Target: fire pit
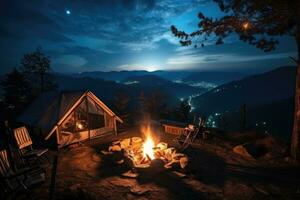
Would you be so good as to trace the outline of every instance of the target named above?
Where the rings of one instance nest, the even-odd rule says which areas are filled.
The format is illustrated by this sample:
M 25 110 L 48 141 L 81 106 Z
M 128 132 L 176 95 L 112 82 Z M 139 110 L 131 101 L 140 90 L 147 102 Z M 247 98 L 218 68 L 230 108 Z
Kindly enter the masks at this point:
M 177 167 L 183 169 L 187 166 L 188 162 L 188 158 L 185 154 L 177 152 L 175 148 L 169 147 L 167 143 L 163 142 L 156 142 L 156 141 L 153 135 L 150 127 L 149 126 L 142 130 L 144 138 L 138 137 L 133 137 L 119 140 L 115 141 L 109 146 L 108 151 L 102 151 L 102 153 L 106 155 L 110 155 L 115 154 L 120 152 L 124 152 L 124 158 L 129 158 L 132 162 L 134 168 L 138 169 L 147 168 L 151 166 L 152 161 L 157 159 L 162 161 L 164 164 L 164 168 L 169 169 Z M 122 158 L 115 163 L 121 164 L 125 161 Z

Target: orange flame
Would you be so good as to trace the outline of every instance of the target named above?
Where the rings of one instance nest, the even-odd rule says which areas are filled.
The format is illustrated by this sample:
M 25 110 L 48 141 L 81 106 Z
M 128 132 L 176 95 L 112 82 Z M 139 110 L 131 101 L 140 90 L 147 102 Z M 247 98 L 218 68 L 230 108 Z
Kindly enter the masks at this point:
M 147 126 L 147 128 L 145 128 L 144 127 L 143 132 L 145 136 L 145 142 L 143 144 L 143 156 L 149 158 L 151 160 L 155 159 L 154 152 L 155 143 L 151 133 L 151 129 L 150 126 Z

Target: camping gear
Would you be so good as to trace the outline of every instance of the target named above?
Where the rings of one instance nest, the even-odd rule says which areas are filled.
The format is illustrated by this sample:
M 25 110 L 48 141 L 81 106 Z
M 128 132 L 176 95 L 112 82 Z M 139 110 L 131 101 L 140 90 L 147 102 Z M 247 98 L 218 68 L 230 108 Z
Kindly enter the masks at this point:
M 16 194 L 16 191 L 21 190 L 27 190 L 29 186 L 45 181 L 45 172 L 46 171 L 41 168 L 24 168 L 17 171 L 13 171 L 10 164 L 7 154 L 7 150 L 1 150 L 0 153 L 0 177 L 1 193 L 0 197 L 5 199 L 6 196 Z
M 104 136 L 110 134 L 117 134 L 117 121 L 123 123 L 123 121 L 112 111 L 97 97 L 91 91 L 79 92 L 74 91 L 66 92 L 53 91 L 44 93 L 40 96 L 19 116 L 17 120 L 24 123 L 32 126 L 40 130 L 43 138 L 47 140 L 51 138 L 55 140 L 59 148 L 86 140 Z
M 32 160 L 36 161 L 40 161 L 40 159 L 44 157 L 48 160 L 46 153 L 48 152 L 48 149 L 33 149 L 32 146 L 33 143 L 26 127 L 25 126 L 18 128 L 14 129 L 14 136 L 16 140 L 17 145 L 19 149 L 20 154 L 23 159 L 27 161 Z

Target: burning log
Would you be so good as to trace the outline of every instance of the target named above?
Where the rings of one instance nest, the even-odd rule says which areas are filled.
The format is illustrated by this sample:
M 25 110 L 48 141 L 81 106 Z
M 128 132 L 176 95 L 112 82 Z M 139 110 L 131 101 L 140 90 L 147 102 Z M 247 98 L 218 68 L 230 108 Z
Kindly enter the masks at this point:
M 177 153 L 175 149 L 171 147 L 168 147 L 168 143 L 161 142 L 155 145 L 151 137 L 147 137 L 145 141 L 139 137 L 131 137 L 133 138 L 128 138 L 120 140 L 113 142 L 111 146 L 109 146 L 109 152 L 102 151 L 105 155 L 114 154 L 124 150 L 124 156 L 128 158 L 132 161 L 134 168 L 146 168 L 150 167 L 152 160 L 157 159 L 161 160 L 165 163 L 164 166 L 166 169 L 170 169 L 176 166 L 180 166 L 183 170 L 187 166 L 188 162 L 188 158 L 185 154 Z M 120 160 L 117 164 L 121 164 L 125 161 Z

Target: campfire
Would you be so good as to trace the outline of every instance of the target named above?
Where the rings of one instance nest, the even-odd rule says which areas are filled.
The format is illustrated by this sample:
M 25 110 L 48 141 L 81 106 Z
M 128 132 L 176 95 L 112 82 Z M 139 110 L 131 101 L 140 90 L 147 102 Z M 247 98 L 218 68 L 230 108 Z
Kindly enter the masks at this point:
M 144 138 L 139 137 L 135 137 L 118 140 L 113 142 L 109 147 L 108 151 L 102 151 L 102 153 L 107 155 L 112 154 L 123 151 L 125 157 L 129 158 L 132 162 L 134 168 L 146 168 L 150 167 L 152 161 L 156 159 L 163 160 L 165 169 L 170 169 L 174 167 L 179 167 L 183 169 L 187 166 L 188 162 L 188 157 L 184 154 L 178 153 L 174 147 L 169 147 L 167 143 L 163 142 L 158 142 L 149 126 L 142 130 Z M 116 163 L 121 164 L 124 162 L 123 158 Z

